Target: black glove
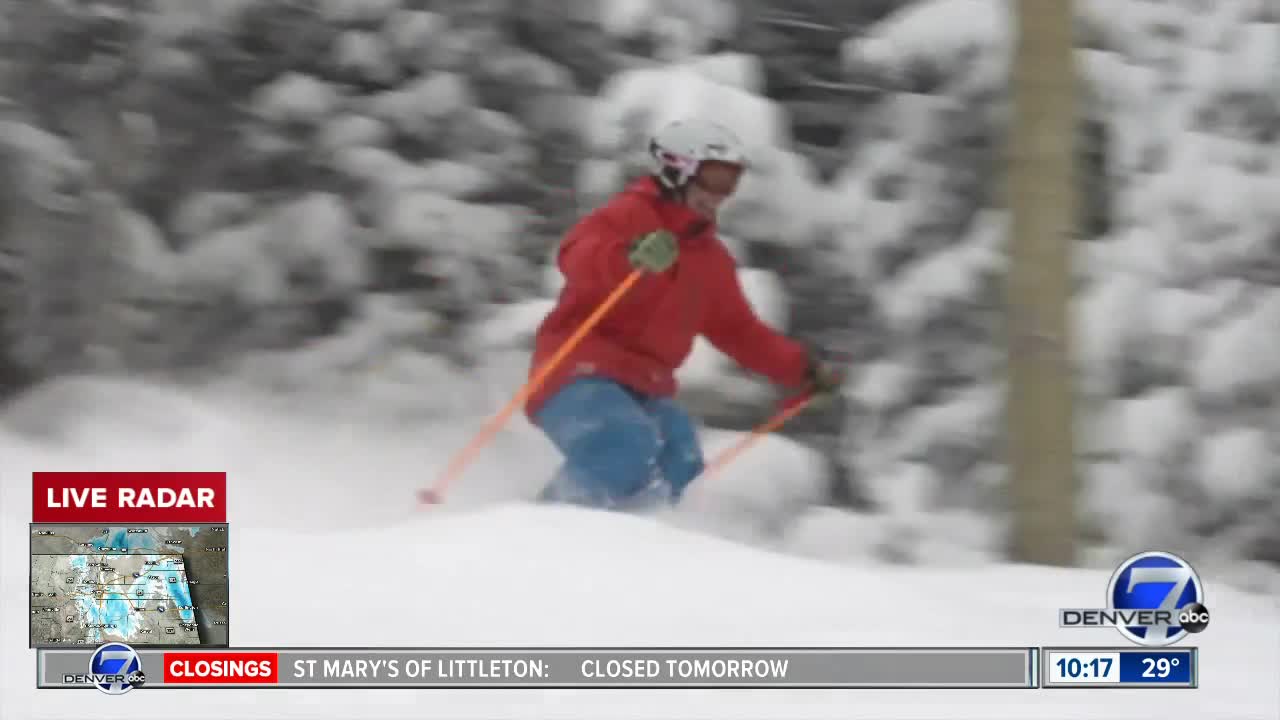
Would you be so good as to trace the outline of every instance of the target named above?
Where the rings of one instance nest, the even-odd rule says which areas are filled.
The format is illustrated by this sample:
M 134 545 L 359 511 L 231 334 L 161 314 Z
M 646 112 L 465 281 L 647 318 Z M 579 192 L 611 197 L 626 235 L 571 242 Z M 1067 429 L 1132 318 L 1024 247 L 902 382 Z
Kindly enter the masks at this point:
M 837 400 L 846 378 L 846 372 L 843 367 L 824 360 L 815 352 L 811 352 L 809 365 L 806 375 L 806 386 L 810 395 L 809 406 L 816 409 L 829 407 Z

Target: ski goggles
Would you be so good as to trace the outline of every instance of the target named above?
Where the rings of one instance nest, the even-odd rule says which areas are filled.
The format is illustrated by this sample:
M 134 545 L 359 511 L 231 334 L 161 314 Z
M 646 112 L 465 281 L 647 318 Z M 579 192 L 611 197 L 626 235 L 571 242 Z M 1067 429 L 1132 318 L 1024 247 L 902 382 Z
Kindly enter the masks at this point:
M 709 194 L 721 197 L 728 197 L 735 193 L 744 170 L 740 165 L 712 160 L 701 163 L 691 182 L 701 190 Z

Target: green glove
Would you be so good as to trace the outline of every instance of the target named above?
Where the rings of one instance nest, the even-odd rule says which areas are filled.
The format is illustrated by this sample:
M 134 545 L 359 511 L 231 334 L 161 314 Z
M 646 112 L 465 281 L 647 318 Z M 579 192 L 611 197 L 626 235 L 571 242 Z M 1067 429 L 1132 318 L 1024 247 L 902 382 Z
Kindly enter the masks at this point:
M 658 230 L 646 234 L 636 239 L 633 243 L 629 252 L 628 257 L 633 267 L 653 273 L 661 273 L 675 263 L 678 253 L 677 241 L 674 235 L 666 230 Z

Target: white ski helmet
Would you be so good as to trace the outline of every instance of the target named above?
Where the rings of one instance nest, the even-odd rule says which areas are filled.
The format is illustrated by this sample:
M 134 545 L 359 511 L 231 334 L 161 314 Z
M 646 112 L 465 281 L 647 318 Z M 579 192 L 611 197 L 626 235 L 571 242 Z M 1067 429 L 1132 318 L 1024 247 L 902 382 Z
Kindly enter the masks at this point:
M 650 156 L 653 173 L 667 188 L 682 189 L 697 172 L 701 164 L 706 161 L 717 161 L 738 165 L 745 170 L 748 166 L 748 158 L 743 144 L 733 132 L 719 124 L 700 120 L 685 120 L 671 123 L 658 130 L 650 139 L 648 151 Z

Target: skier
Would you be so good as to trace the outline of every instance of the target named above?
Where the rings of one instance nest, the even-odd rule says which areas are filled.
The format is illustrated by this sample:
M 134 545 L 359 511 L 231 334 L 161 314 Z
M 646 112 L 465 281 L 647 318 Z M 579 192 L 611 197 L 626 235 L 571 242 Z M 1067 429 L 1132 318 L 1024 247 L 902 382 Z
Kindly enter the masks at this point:
M 693 419 L 673 399 L 677 386 L 675 375 L 699 335 L 742 366 L 784 387 L 806 388 L 819 400 L 832 394 L 841 382 L 841 372 L 801 344 L 768 327 L 753 312 L 738 281 L 735 261 L 716 234 L 717 209 L 733 194 L 749 163 L 741 143 L 729 130 L 712 123 L 690 120 L 664 126 L 648 143 L 652 174 L 637 180 L 570 229 L 558 250 L 558 265 L 566 281 L 556 304 L 537 329 L 531 372 L 535 372 L 635 268 L 644 274 L 528 399 L 524 411 L 565 457 L 563 466 L 543 491 L 539 499 L 607 509 L 630 509 L 677 501 L 705 466 Z

